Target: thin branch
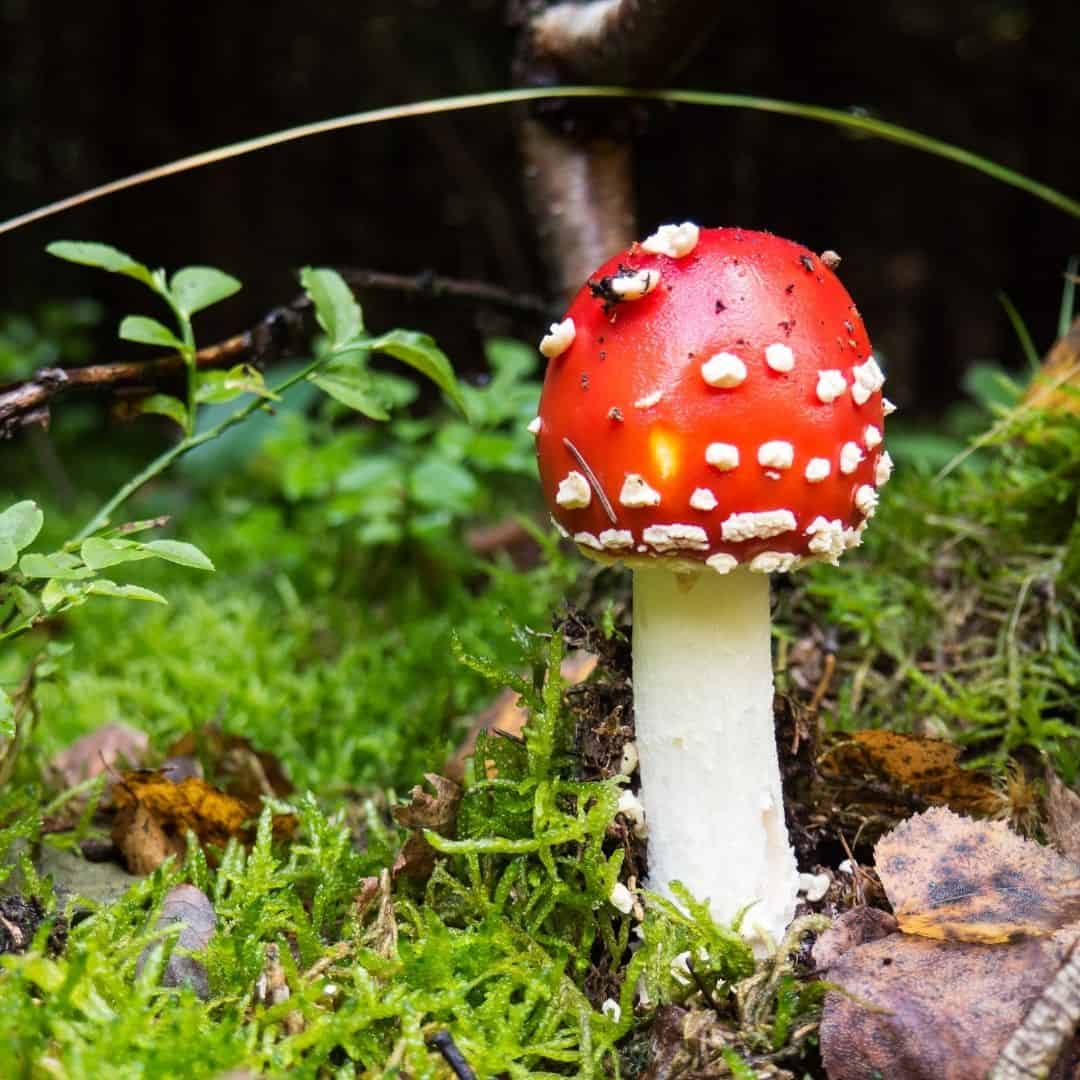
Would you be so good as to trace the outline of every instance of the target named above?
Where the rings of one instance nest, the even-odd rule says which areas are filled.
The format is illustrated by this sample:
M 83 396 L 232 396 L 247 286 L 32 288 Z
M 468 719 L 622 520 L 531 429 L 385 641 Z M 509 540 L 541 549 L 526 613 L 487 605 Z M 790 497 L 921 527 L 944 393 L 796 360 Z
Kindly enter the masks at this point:
M 75 368 L 44 368 L 25 381 L 0 390 L 0 438 L 9 437 L 21 427 L 48 423 L 50 405 L 55 399 L 73 390 L 107 390 L 124 386 L 149 387 L 178 376 L 186 369 L 182 357 L 175 353 L 145 361 L 98 364 Z M 545 318 L 553 314 L 550 305 L 538 296 L 517 293 L 488 283 L 453 279 L 426 272 L 411 276 L 360 269 L 347 269 L 340 271 L 347 282 L 357 288 L 390 290 L 421 297 L 461 299 L 502 307 Z M 258 363 L 266 363 L 294 346 L 304 313 L 310 308 L 310 301 L 302 295 L 268 313 L 255 327 L 197 351 L 195 358 L 198 369 L 208 369 L 228 365 L 248 356 Z

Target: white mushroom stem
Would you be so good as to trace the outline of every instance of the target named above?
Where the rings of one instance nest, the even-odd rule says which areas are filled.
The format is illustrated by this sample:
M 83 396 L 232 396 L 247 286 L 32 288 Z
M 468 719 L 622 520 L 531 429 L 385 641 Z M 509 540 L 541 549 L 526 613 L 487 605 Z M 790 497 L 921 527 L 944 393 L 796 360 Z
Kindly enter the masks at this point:
M 739 569 L 722 576 L 711 571 L 681 576 L 661 566 L 634 569 L 633 674 L 636 737 L 649 842 L 650 888 L 667 893 L 669 881 L 679 880 L 698 900 L 708 899 L 714 918 L 726 923 L 751 903 L 743 924 L 744 932 L 761 951 L 769 937 L 778 942 L 794 914 L 798 884 L 797 868 L 786 830 L 774 725 L 768 576 Z

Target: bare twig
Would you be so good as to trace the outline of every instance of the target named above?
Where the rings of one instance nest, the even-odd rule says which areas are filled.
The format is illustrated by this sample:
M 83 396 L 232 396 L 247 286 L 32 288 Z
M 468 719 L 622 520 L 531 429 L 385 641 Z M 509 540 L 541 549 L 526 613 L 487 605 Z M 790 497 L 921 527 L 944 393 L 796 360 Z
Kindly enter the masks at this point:
M 455 1076 L 460 1080 L 477 1080 L 476 1074 L 470 1067 L 448 1031 L 440 1030 L 428 1036 L 426 1042 L 430 1048 L 438 1050 Z
M 1037 1080 L 1048 1077 L 1080 1025 L 1080 941 L 1074 943 L 1064 963 L 1057 974 L 1030 1009 L 1003 1049 L 987 1080 Z
M 73 390 L 108 390 L 127 386 L 150 387 L 182 374 L 185 365 L 180 354 L 171 354 L 146 361 L 98 364 L 75 368 L 44 368 L 27 380 L 0 390 L 0 438 L 8 437 L 21 427 L 47 423 L 51 401 Z M 547 317 L 552 309 L 545 299 L 482 282 L 456 280 L 425 272 L 411 276 L 361 269 L 340 270 L 347 283 L 357 288 L 390 290 L 421 297 L 462 299 L 520 311 L 532 316 Z M 302 295 L 268 313 L 256 326 L 196 352 L 196 364 L 201 370 L 233 364 L 246 357 L 261 364 L 294 347 L 304 314 L 310 307 L 310 301 Z

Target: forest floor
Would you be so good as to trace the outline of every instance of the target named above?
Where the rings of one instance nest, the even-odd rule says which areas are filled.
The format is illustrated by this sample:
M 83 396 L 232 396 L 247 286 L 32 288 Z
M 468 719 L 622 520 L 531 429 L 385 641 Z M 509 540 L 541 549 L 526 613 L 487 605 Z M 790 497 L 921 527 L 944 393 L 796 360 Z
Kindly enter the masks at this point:
M 258 439 L 205 457 L 143 494 L 129 516 L 171 515 L 178 535 L 213 558 L 214 574 L 140 562 L 124 580 L 168 594 L 169 607 L 99 599 L 26 635 L 0 655 L 0 678 L 16 709 L 0 797 L 0 1040 L 18 1075 L 72 1078 L 247 1075 L 799 1077 L 848 1076 L 853 1054 L 870 1061 L 884 1036 L 851 1012 L 881 991 L 869 1016 L 919 1014 L 885 1056 L 928 1063 L 978 1015 L 984 1043 L 995 1051 L 1064 961 L 1076 912 L 1064 856 L 1078 861 L 1080 654 L 1074 624 L 1080 610 L 1080 422 L 1072 412 L 1012 409 L 978 451 L 942 473 L 963 440 L 889 428 L 897 470 L 861 550 L 775 584 L 777 715 L 789 824 L 806 878 L 799 920 L 771 958 L 757 960 L 733 928 L 717 926 L 691 896 L 680 907 L 644 891 L 647 847 L 617 802 L 637 782 L 622 750 L 633 738 L 627 581 L 619 570 L 590 568 L 532 521 L 528 449 L 504 432 L 530 413 L 531 374 L 505 342 L 498 393 L 476 471 L 441 472 L 419 449 L 430 438 L 446 449 L 465 438 L 450 419 L 397 421 L 378 436 L 284 410 Z M 66 502 L 21 483 L 0 505 L 35 497 L 45 506 L 44 550 L 72 533 L 94 502 L 76 493 Z M 978 903 L 963 911 L 926 900 L 948 859 L 986 842 L 991 854 L 964 865 Z M 69 467 L 73 494 L 125 473 L 138 447 L 117 441 Z M 929 1019 L 911 984 L 941 999 L 945 947 L 948 977 L 974 989 Z M 505 523 L 480 492 L 488 484 L 511 491 L 521 518 Z M 924 862 L 899 879 L 889 867 L 920 852 Z M 905 970 L 907 980 L 867 974 L 867 963 Z M 458 753 L 470 729 L 480 732 L 472 759 Z M 960 418 L 965 435 L 990 417 Z

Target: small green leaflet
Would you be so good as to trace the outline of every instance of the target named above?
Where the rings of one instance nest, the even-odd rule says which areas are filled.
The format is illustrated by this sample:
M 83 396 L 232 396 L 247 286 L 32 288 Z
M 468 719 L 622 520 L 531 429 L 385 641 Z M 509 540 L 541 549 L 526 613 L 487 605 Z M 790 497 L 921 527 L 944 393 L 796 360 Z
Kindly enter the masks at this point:
M 230 297 L 240 290 L 241 284 L 237 279 L 215 268 L 202 266 L 192 266 L 181 269 L 173 275 L 169 284 L 169 292 L 176 306 L 188 316 Z
M 127 584 L 121 585 L 107 579 L 96 579 L 90 583 L 87 590 L 89 594 L 103 596 L 152 602 L 165 605 L 169 602 L 158 593 L 140 586 Z
M 9 570 L 15 565 L 19 552 L 31 544 L 37 537 L 43 525 L 43 513 L 34 501 L 26 500 L 13 505 L 0 514 L 0 573 Z
M 467 419 L 468 411 L 464 395 L 455 377 L 450 361 L 429 335 L 412 331 L 395 329 L 364 343 L 366 348 L 390 355 L 415 369 L 435 383 L 447 396 Z
M 200 373 L 196 398 L 199 403 L 216 404 L 226 403 L 246 393 L 251 393 L 268 400 L 280 400 L 279 396 L 266 387 L 262 373 L 249 364 L 240 364 L 226 371 L 210 371 Z
M 6 692 L 0 689 L 0 738 L 9 739 L 13 738 L 15 734 L 14 709 L 11 701 Z
M 75 581 L 84 579 L 92 575 L 93 571 L 88 567 L 84 566 L 78 557 L 68 553 L 61 552 L 48 555 L 33 553 L 22 556 L 19 565 L 20 572 L 27 578 L 45 578 L 62 581 Z
M 370 373 L 361 367 L 351 368 L 342 363 L 335 362 L 311 376 L 309 380 L 334 399 L 372 419 L 381 421 L 389 419 L 389 414 L 376 392 L 375 384 Z
M 154 276 L 148 268 L 125 253 L 111 246 L 99 243 L 89 242 L 59 241 L 47 245 L 46 250 L 49 254 L 67 261 L 98 268 L 111 272 L 123 274 L 141 282 L 152 288 L 156 288 Z
M 151 558 L 150 554 L 142 550 L 142 545 L 135 541 L 118 539 L 108 539 L 97 537 L 90 537 L 81 545 L 80 554 L 83 562 L 95 572 L 119 564 Z
M 189 543 L 173 540 L 153 540 L 141 546 L 152 555 L 163 560 L 187 567 L 208 571 L 214 571 L 214 564 L 200 549 Z
M 138 402 L 137 409 L 140 414 L 162 415 L 172 420 L 186 430 L 188 413 L 185 404 L 176 397 L 165 394 L 153 394 Z
M 173 540 L 156 540 L 145 543 L 127 539 L 115 538 L 91 537 L 82 543 L 80 554 L 87 566 L 96 571 L 127 562 L 139 561 L 150 558 L 156 558 L 191 568 L 212 571 L 214 567 L 210 559 L 192 544 Z
M 305 267 L 300 273 L 301 284 L 314 306 L 318 322 L 329 338 L 332 348 L 337 349 L 354 341 L 364 330 L 362 311 L 350 288 L 339 274 L 331 269 Z
M 163 324 L 152 318 L 137 315 L 124 317 L 119 327 L 118 336 L 124 340 L 177 350 L 184 349 L 183 343 Z

